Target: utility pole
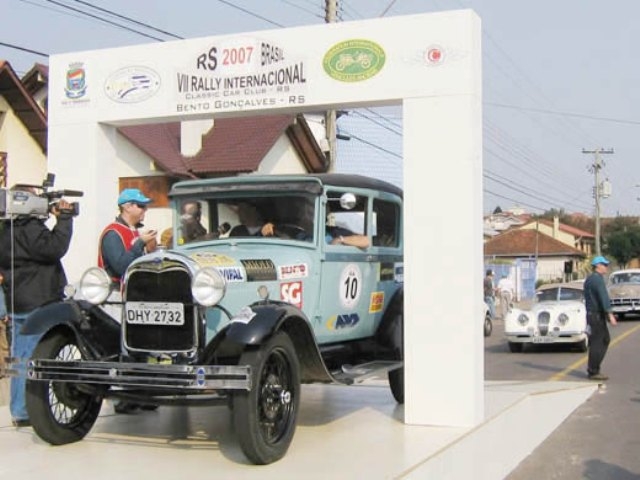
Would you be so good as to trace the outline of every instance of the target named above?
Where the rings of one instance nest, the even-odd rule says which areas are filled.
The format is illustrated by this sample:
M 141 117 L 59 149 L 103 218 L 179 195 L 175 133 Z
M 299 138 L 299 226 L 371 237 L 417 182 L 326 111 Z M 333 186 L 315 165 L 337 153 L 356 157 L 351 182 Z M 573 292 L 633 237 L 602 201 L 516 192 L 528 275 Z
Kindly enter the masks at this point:
M 593 150 L 587 150 L 583 148 L 582 153 L 587 154 L 594 154 L 595 158 L 594 163 L 589 166 L 589 171 L 594 174 L 594 187 L 595 209 L 595 243 L 596 255 L 601 255 L 600 212 L 600 199 L 608 197 L 610 192 L 604 191 L 602 183 L 600 180 L 600 171 L 604 164 L 601 158 L 601 155 L 606 154 L 613 154 L 614 152 L 613 148 L 605 150 L 601 147 Z
M 337 153 L 336 142 L 337 127 L 336 126 L 336 110 L 327 110 L 325 117 L 325 128 L 329 149 L 328 155 L 329 157 L 328 172 L 332 172 L 335 170 Z M 326 23 L 334 23 L 337 19 L 337 0 L 326 0 L 325 13 L 326 13 L 325 18 Z

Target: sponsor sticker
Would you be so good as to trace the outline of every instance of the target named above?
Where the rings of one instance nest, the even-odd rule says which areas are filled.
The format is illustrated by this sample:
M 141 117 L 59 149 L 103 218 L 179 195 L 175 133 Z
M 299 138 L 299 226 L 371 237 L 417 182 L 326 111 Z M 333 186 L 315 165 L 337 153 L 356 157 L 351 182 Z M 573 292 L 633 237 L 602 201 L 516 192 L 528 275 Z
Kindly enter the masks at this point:
M 142 66 L 130 66 L 118 70 L 110 75 L 105 82 L 104 89 L 106 96 L 116 103 L 136 103 L 144 101 L 156 94 L 160 87 L 161 83 L 159 74 L 150 68 Z
M 383 308 L 384 304 L 384 291 L 374 292 L 371 293 L 369 309 L 369 313 L 374 313 L 381 312 Z
M 394 263 L 384 263 L 384 262 L 379 264 L 379 281 L 388 281 L 394 279 Z
M 236 264 L 236 260 L 232 258 L 225 255 L 222 255 L 209 252 L 198 252 L 191 255 L 191 258 L 201 266 L 231 266 Z
M 386 55 L 382 47 L 372 41 L 364 39 L 351 39 L 339 43 L 331 47 L 325 55 L 323 59 L 323 67 L 326 73 L 333 79 L 344 82 L 358 82 L 367 80 L 374 76 L 382 70 L 386 60 Z
M 221 275 L 228 283 L 241 282 L 245 282 L 245 276 L 243 271 L 241 267 L 216 267 L 216 269 Z
M 284 265 L 278 267 L 279 271 L 279 278 L 283 280 L 290 279 L 300 278 L 304 278 L 308 277 L 308 272 L 309 270 L 307 264 L 301 263 L 303 264 Z
M 445 59 L 445 50 L 439 45 L 431 45 L 427 47 L 424 53 L 424 59 L 426 64 L 431 66 L 435 66 L 439 65 L 443 63 Z
M 298 282 L 292 282 L 282 283 L 280 286 L 280 297 L 282 301 L 289 303 L 296 306 L 301 309 L 303 305 L 302 297 L 303 289 L 302 282 L 296 281 Z
M 356 313 L 350 313 L 348 314 L 341 314 L 335 315 L 329 318 L 326 324 L 327 329 L 332 330 L 336 330 L 353 328 L 359 323 L 360 319 L 359 315 Z
M 403 263 L 396 263 L 394 269 L 395 270 L 394 275 L 394 279 L 396 283 L 403 283 L 404 279 L 404 270 Z

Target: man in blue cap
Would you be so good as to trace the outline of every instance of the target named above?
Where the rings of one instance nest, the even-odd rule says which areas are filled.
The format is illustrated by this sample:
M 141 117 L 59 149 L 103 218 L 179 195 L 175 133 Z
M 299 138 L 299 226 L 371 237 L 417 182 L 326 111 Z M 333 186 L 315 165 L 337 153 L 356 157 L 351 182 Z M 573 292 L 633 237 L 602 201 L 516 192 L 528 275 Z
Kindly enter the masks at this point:
M 584 291 L 589 341 L 588 366 L 587 371 L 590 380 L 604 381 L 609 378 L 600 372 L 600 367 L 607 351 L 611 339 L 607 325 L 607 320 L 613 325 L 617 324 L 616 318 L 612 312 L 610 301 L 604 279 L 608 266 L 610 262 L 603 256 L 596 256 L 591 263 L 593 271 L 586 279 L 584 285 Z
M 148 204 L 152 201 L 138 189 L 131 188 L 122 190 L 118 198 L 119 216 L 104 229 L 100 238 L 98 260 L 98 265 L 106 270 L 115 282 L 119 283 L 122 276 L 131 262 L 135 259 L 154 250 L 157 246 L 156 239 L 157 233 L 154 229 L 140 232 Z
M 129 188 L 123 190 L 118 197 L 119 216 L 105 228 L 100 236 L 98 259 L 98 265 L 106 270 L 114 282 L 119 283 L 127 268 L 133 261 L 145 253 L 149 253 L 155 250 L 157 246 L 157 230 L 138 231 L 143 227 L 142 222 L 151 199 L 147 197 L 138 189 Z M 146 408 L 133 402 L 125 401 L 118 401 L 114 406 L 116 413 L 132 413 L 138 408 Z M 151 405 L 149 409 L 155 408 Z

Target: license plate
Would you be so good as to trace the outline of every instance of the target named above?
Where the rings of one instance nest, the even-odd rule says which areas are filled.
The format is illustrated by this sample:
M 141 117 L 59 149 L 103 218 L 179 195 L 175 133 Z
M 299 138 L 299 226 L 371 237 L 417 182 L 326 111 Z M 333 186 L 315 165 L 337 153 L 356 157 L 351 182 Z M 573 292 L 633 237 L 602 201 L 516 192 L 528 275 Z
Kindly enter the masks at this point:
M 551 343 L 555 340 L 554 339 L 553 337 L 543 336 L 536 336 L 538 337 L 533 337 L 532 342 L 535 343 Z
M 179 326 L 184 324 L 184 307 L 182 303 L 170 302 L 155 303 L 147 302 L 126 302 L 124 313 L 127 324 L 154 325 L 160 325 Z

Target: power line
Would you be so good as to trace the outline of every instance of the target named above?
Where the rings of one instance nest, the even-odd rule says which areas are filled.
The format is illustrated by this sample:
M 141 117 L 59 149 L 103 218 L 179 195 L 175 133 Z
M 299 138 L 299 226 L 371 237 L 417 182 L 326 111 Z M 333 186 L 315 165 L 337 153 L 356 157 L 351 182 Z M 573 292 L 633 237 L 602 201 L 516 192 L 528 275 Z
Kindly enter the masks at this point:
M 583 114 L 542 109 L 531 108 L 519 106 L 495 103 L 493 102 L 484 102 L 485 105 L 493 106 L 503 108 L 547 114 L 570 117 L 574 117 L 617 123 L 635 125 L 640 125 L 640 121 L 627 120 Z
M 133 23 L 166 35 L 178 39 L 183 39 L 185 38 L 180 36 L 164 30 L 158 28 L 143 22 L 136 20 L 131 17 L 125 16 L 110 10 L 100 7 L 88 2 L 81 0 L 73 0 L 76 2 L 102 12 Z
M 154 40 L 161 41 L 166 41 L 162 39 L 145 33 L 109 20 L 79 9 L 73 7 L 54 0 L 44 0 L 44 1 L 81 14 L 86 16 L 111 25 L 140 35 Z
M 37 55 L 45 57 L 49 57 L 49 55 L 45 53 L 37 51 L 11 44 L 6 43 L 4 42 L 0 42 L 0 45 L 3 46 L 10 48 Z
M 220 2 L 228 6 L 248 14 L 254 17 L 265 21 L 273 25 L 284 28 L 285 26 L 264 17 L 244 8 L 238 6 L 226 0 L 217 0 Z

